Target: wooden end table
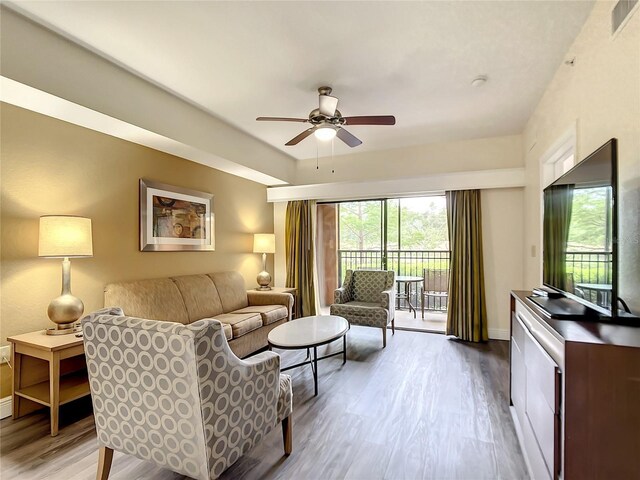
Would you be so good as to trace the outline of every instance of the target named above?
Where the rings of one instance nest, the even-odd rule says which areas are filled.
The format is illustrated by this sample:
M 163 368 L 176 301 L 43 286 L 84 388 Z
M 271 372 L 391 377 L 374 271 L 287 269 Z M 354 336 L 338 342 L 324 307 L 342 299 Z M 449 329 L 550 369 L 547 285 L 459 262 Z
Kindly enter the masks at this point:
M 51 436 L 56 436 L 58 432 L 59 406 L 90 394 L 84 351 L 83 339 L 72 334 L 54 336 L 46 335 L 44 330 L 40 331 L 12 336 L 7 339 L 12 345 L 13 384 L 12 399 L 12 417 L 16 419 L 45 406 L 50 408 L 51 424 Z

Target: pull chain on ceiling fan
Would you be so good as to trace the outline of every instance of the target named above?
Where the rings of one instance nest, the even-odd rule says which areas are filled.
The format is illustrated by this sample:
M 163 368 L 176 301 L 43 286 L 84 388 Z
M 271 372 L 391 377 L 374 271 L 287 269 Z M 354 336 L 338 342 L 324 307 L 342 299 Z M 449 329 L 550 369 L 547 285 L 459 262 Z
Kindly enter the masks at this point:
M 286 117 L 257 117 L 256 121 L 280 121 L 304 123 L 310 123 L 311 127 L 302 132 L 284 145 L 289 146 L 296 145 L 313 133 L 319 140 L 329 140 L 337 136 L 342 141 L 352 148 L 362 144 L 362 141 L 343 128 L 347 125 L 395 125 L 395 117 L 391 115 L 363 116 L 343 117 L 339 110 L 337 110 L 338 98 L 330 95 L 332 89 L 326 86 L 318 88 L 319 96 L 319 108 L 312 110 L 307 119 Z

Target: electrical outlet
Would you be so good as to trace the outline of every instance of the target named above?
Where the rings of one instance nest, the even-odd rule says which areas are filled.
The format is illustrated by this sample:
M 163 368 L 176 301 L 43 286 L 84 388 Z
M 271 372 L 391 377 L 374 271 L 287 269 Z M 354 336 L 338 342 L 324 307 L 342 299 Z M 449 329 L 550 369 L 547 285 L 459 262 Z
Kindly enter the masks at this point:
M 11 347 L 10 345 L 6 345 L 1 347 L 0 348 L 0 364 L 2 364 L 7 363 L 10 358 L 11 352 Z

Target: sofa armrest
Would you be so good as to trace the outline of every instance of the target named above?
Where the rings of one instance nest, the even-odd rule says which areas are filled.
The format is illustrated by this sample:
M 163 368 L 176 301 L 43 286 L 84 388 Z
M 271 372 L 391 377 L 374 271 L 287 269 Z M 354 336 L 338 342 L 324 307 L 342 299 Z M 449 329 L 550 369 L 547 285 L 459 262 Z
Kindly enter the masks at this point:
M 349 296 L 349 292 L 348 291 L 345 287 L 342 287 L 335 290 L 334 291 L 334 303 L 337 304 L 342 304 L 346 303 L 351 300 Z
M 386 309 L 389 310 L 395 309 L 395 304 L 396 292 L 394 288 L 392 288 L 381 292 L 381 306 Z
M 249 306 L 270 305 L 282 305 L 288 308 L 289 313 L 288 318 L 289 322 L 292 318 L 292 315 L 294 303 L 294 296 L 289 293 L 264 292 L 254 291 L 247 291 L 247 297 Z

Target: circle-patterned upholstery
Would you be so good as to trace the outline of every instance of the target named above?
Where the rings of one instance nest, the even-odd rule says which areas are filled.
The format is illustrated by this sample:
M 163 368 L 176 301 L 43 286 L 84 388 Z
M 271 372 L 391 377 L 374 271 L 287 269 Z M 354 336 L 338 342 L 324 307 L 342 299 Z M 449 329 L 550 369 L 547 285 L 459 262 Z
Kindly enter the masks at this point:
M 88 372 L 99 444 L 152 462 L 181 474 L 200 479 L 216 478 L 262 438 L 280 421 L 292 412 L 292 398 L 290 377 L 279 374 L 280 358 L 276 353 L 266 352 L 245 361 L 238 359 L 229 348 L 220 323 L 214 320 L 202 320 L 189 325 L 113 315 L 91 315 L 82 320 Z

